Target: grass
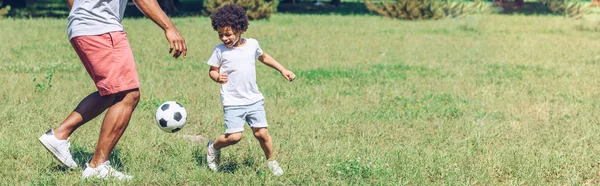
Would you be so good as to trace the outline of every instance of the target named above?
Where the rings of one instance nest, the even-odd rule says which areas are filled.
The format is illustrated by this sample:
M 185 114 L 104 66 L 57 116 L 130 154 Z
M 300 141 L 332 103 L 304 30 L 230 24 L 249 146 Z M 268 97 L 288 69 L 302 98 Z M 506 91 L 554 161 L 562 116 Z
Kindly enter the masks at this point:
M 259 88 L 263 92 L 277 159 L 287 173 L 281 177 L 274 177 L 268 172 L 262 152 L 248 129 L 242 142 L 223 151 L 222 171 L 210 173 L 205 164 L 205 141 L 192 142 L 183 135 L 200 135 L 211 139 L 224 132 L 222 114 L 218 93 L 219 86 L 207 77 L 208 67 L 205 63 L 218 40 L 206 17 L 190 17 L 173 19 L 188 43 L 188 59 L 176 60 L 167 55 L 168 46 L 160 29 L 147 19 L 125 19 L 124 23 L 135 55 L 142 88 L 142 98 L 127 130 L 110 158 L 118 169 L 136 177 L 126 184 L 137 185 L 462 185 L 577 185 L 598 183 L 600 142 L 598 112 L 600 105 L 597 70 L 600 66 L 600 38 L 596 24 L 553 16 L 485 15 L 435 21 L 402 21 L 372 16 L 307 15 L 275 14 L 270 20 L 253 21 L 245 36 L 258 39 L 263 49 L 297 74 L 297 81 L 289 84 L 275 71 L 263 65 L 257 67 Z M 58 125 L 83 97 L 95 89 L 67 40 L 64 19 L 0 19 L 0 57 L 0 100 L 3 104 L 0 110 L 0 176 L 6 185 L 35 185 L 124 184 L 116 181 L 80 180 L 81 170 L 64 170 L 36 140 L 43 132 Z M 174 134 L 165 133 L 158 129 L 153 115 L 158 104 L 175 99 L 188 109 L 188 123 L 182 131 Z M 92 157 L 102 118 L 96 118 L 76 131 L 71 137 L 73 155 L 81 166 Z

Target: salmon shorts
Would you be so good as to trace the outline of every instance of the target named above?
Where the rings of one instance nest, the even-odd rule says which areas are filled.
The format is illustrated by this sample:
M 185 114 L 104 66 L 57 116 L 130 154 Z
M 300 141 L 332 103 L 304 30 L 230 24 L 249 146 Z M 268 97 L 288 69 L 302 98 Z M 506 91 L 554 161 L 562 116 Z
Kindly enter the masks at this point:
M 71 39 L 71 43 L 88 73 L 94 82 L 101 96 L 109 95 L 133 89 L 139 88 L 140 85 L 131 48 L 124 31 L 118 31 L 92 36 L 78 36 Z

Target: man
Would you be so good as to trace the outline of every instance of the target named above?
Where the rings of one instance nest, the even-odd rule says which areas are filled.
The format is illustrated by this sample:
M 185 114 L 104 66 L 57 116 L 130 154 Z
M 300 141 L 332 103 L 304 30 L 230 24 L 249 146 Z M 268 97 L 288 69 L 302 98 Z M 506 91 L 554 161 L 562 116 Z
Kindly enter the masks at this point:
M 127 5 L 127 0 L 67 0 L 70 9 L 67 32 L 71 43 L 96 86 L 98 90 L 84 98 L 70 115 L 56 129 L 48 131 L 39 138 L 40 142 L 62 163 L 71 168 L 76 168 L 78 164 L 73 160 L 69 149 L 70 145 L 69 136 L 79 127 L 108 109 L 103 120 L 100 134 L 93 157 L 83 172 L 82 179 L 93 177 L 100 178 L 131 179 L 133 176 L 126 175 L 112 168 L 108 160 L 113 149 L 129 124 L 131 116 L 140 98 L 139 82 L 132 52 L 121 22 Z M 155 0 L 133 0 L 139 10 L 164 30 L 166 38 L 170 45 L 169 53 L 173 53 L 173 57 L 177 58 L 182 55 L 185 59 L 187 52 L 187 47 L 184 39 L 171 21 L 161 9 Z

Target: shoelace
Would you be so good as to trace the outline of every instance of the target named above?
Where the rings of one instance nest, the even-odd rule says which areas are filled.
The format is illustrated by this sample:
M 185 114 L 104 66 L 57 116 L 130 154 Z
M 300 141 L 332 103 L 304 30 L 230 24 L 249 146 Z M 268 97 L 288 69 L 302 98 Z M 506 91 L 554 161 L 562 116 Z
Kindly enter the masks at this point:
M 66 151 L 69 156 L 72 156 L 70 150 L 70 145 L 71 147 L 70 140 L 71 139 L 67 138 L 65 146 L 66 146 Z
M 109 165 L 106 165 L 107 170 L 108 168 L 109 174 L 111 174 L 113 176 L 121 179 L 127 177 L 124 174 L 114 169 Z
M 70 145 L 71 147 L 70 142 L 68 138 L 66 142 L 67 152 L 70 152 Z
M 279 165 L 278 166 L 278 162 L 272 162 L 270 163 L 270 167 L 272 170 L 276 170 L 281 169 Z

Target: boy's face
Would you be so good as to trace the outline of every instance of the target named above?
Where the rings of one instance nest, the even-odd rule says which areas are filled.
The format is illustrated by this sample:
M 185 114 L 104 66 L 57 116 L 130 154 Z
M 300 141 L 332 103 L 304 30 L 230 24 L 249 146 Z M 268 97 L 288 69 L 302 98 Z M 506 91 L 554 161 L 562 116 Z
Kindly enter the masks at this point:
M 240 31 L 236 31 L 231 28 L 231 26 L 225 26 L 223 27 L 218 27 L 217 29 L 219 37 L 219 38 L 224 44 L 227 48 L 230 48 L 240 46 L 241 43 L 239 42 L 241 37 L 242 32 Z

